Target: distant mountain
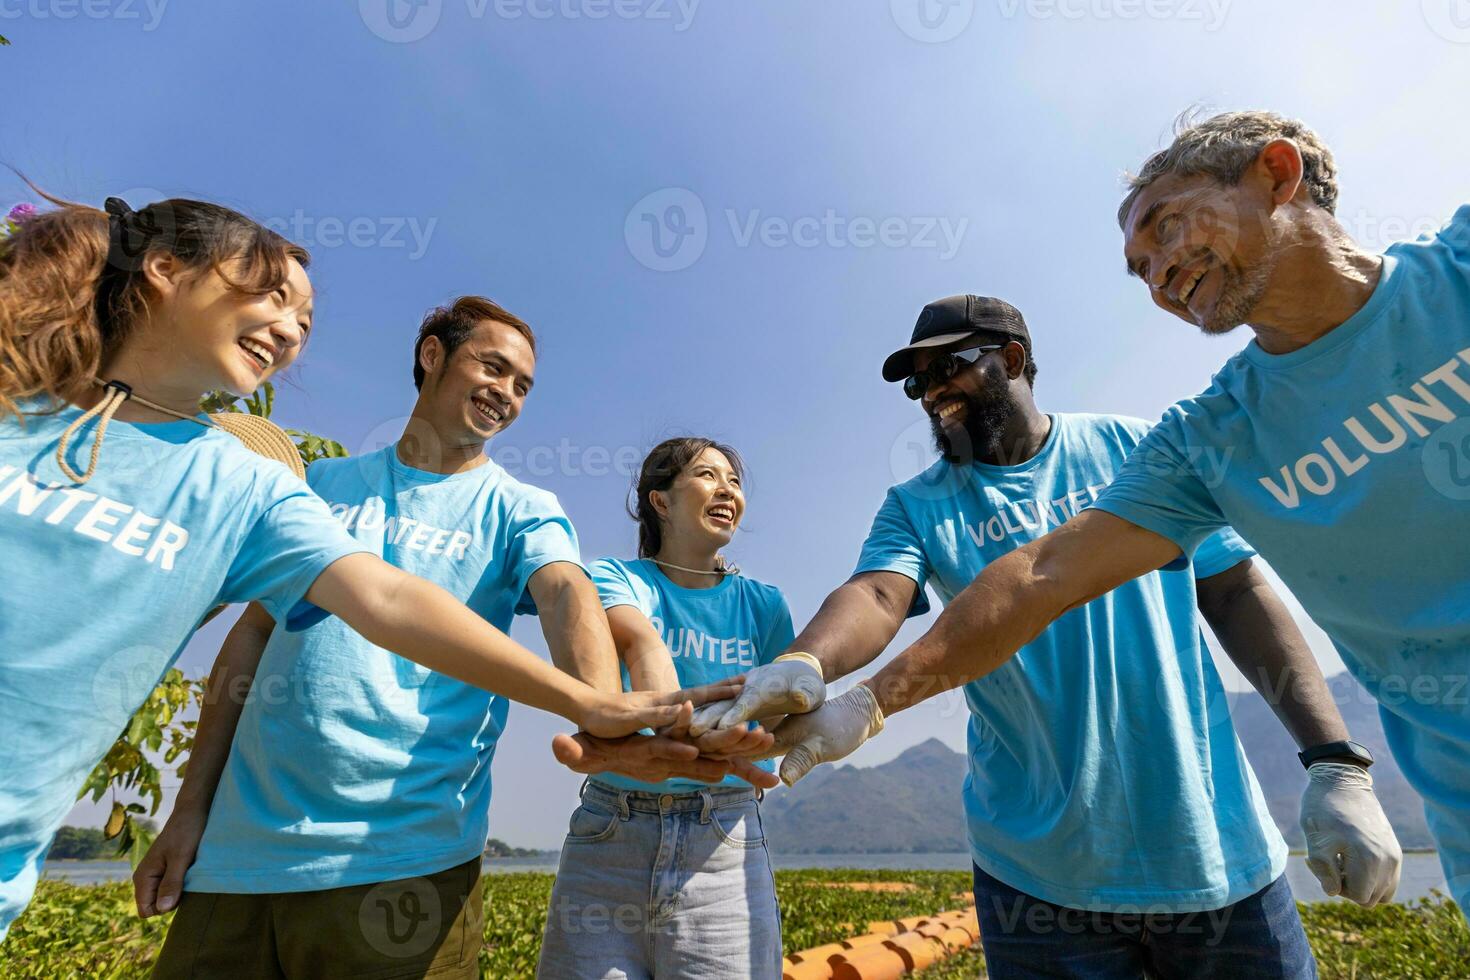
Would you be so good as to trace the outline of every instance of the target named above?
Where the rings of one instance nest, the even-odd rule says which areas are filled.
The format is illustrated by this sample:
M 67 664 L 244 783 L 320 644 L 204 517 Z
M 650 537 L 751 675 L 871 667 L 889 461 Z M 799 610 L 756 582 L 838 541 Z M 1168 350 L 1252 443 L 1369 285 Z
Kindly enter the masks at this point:
M 964 755 L 931 738 L 881 766 L 822 766 L 790 789 L 771 795 L 762 811 L 771 850 L 781 853 L 913 853 L 966 851 L 961 790 L 967 764 Z M 1305 846 L 1297 821 L 1300 797 L 1307 781 L 1293 742 L 1262 697 L 1252 691 L 1234 698 L 1231 711 L 1237 732 L 1260 782 L 1273 818 L 1292 848 Z M 1378 761 L 1372 769 L 1377 794 L 1404 847 L 1432 847 L 1419 798 L 1408 785 L 1388 752 L 1374 702 L 1345 672 L 1327 680 L 1352 737 L 1370 748 Z

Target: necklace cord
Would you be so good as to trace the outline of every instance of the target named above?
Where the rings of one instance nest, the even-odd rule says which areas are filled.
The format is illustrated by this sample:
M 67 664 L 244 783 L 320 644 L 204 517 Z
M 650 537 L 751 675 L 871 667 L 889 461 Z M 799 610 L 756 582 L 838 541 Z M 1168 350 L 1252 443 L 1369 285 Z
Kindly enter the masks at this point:
M 739 574 L 739 568 L 733 564 L 729 564 L 722 556 L 718 556 L 719 567 L 713 570 L 706 570 L 689 568 L 660 560 L 652 557 L 649 560 L 662 567 L 669 568 L 693 574 L 724 576 Z
M 126 383 L 114 380 L 105 382 L 95 378 L 91 382 L 105 389 L 102 399 L 72 422 L 60 437 L 56 455 L 57 463 L 63 474 L 75 484 L 82 485 L 89 481 L 97 469 L 108 426 L 118 410 L 130 398 L 150 409 L 183 420 L 192 421 L 207 427 L 214 427 L 213 423 L 166 408 L 139 396 Z M 85 424 L 94 417 L 100 419 L 92 444 L 88 466 L 83 473 L 77 473 L 67 461 L 67 451 L 70 441 Z

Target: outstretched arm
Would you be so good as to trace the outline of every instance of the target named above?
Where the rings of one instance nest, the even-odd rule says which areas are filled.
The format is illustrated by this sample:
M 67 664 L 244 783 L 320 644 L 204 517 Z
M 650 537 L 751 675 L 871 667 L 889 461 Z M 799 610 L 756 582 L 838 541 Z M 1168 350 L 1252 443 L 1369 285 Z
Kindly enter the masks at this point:
M 314 581 L 305 598 L 339 617 L 369 641 L 427 667 L 514 700 L 561 715 L 592 734 L 608 737 L 626 735 L 645 727 L 672 724 L 680 717 L 680 705 L 688 699 L 697 703 L 732 696 L 739 684 L 720 684 L 685 692 L 618 694 L 600 692 L 556 669 L 486 622 L 443 589 L 363 552 L 337 559 Z
M 792 784 L 817 764 L 843 758 L 882 729 L 886 716 L 991 672 L 1038 635 L 1057 617 L 1133 578 L 1159 568 L 1179 555 L 1179 548 L 1165 538 L 1102 511 L 1088 510 L 1059 528 L 993 562 L 947 606 L 930 630 L 874 676 L 809 714 L 788 718 L 775 732 L 776 742 L 770 754 L 787 754 L 780 771 L 782 780 Z
M 646 616 L 638 608 L 628 605 L 616 605 L 606 609 L 606 616 L 618 657 L 626 667 L 633 690 L 659 691 L 676 690 L 680 685 L 672 657 L 662 639 Z
M 945 608 L 930 630 L 875 676 L 864 681 L 885 716 L 981 677 L 999 667 L 1024 645 L 1039 636 L 1055 619 L 1128 581 L 1159 568 L 1179 556 L 1179 548 L 1168 539 L 1103 511 L 1088 510 L 1051 532 L 993 562 Z
M 594 584 L 578 565 L 565 561 L 550 563 L 537 570 L 528 581 L 528 588 L 536 605 L 539 620 L 554 666 L 601 692 L 619 692 L 621 687 L 617 658 L 607 618 L 604 614 Z M 678 690 L 678 683 L 660 690 Z
M 792 644 L 792 649 L 811 653 L 822 665 L 825 679 L 830 682 L 871 663 L 895 637 L 913 603 L 918 587 L 912 578 L 893 572 L 873 571 L 856 574 L 829 595 L 816 614 Z

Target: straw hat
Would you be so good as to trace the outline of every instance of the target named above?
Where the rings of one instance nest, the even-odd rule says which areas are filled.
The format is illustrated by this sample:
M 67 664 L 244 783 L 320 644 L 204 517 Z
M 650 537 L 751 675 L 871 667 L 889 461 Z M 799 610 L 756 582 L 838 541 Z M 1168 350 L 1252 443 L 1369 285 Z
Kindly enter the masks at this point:
M 295 444 L 284 430 L 267 419 L 254 415 L 238 412 L 222 412 L 209 415 L 211 422 L 238 439 L 249 449 L 260 456 L 277 461 L 288 467 L 299 478 L 305 478 L 305 468 Z

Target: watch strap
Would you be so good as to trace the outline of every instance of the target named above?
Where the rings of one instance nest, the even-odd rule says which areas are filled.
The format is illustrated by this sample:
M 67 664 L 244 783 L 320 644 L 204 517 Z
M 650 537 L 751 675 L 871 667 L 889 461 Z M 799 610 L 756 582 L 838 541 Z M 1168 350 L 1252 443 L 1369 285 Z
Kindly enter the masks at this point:
M 1363 744 L 1350 740 L 1325 743 L 1302 750 L 1298 755 L 1304 768 L 1309 768 L 1314 762 L 1329 761 L 1336 761 L 1352 763 L 1367 768 L 1373 764 L 1374 758 L 1371 752 Z

